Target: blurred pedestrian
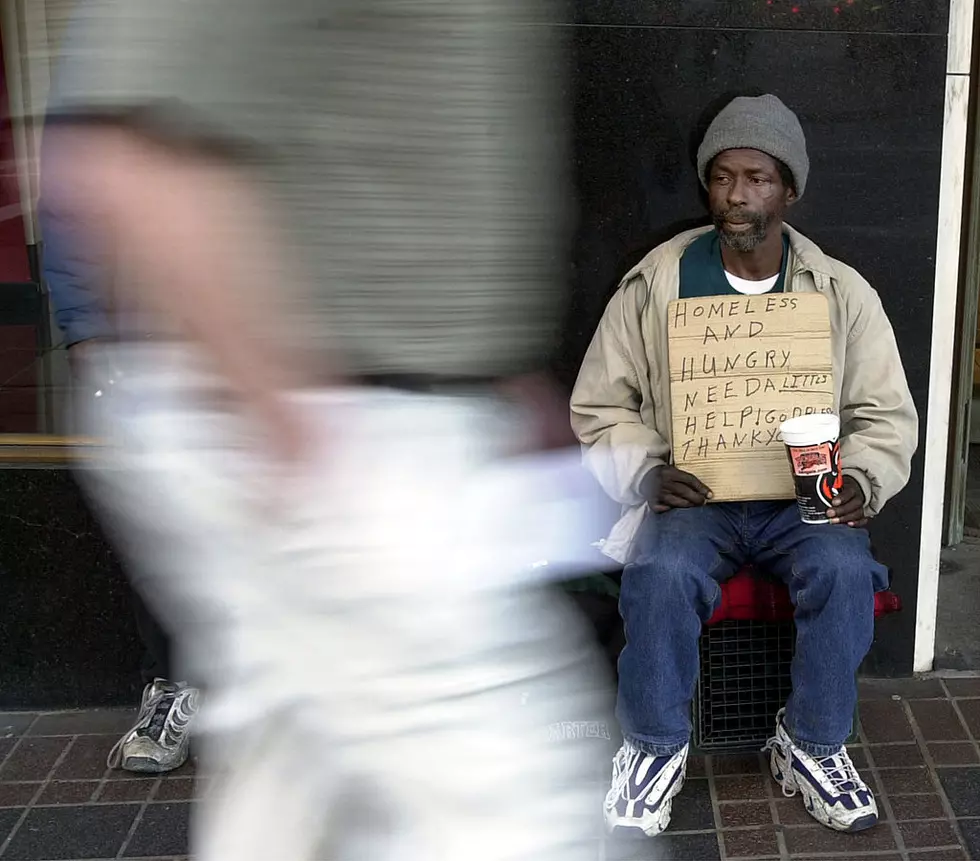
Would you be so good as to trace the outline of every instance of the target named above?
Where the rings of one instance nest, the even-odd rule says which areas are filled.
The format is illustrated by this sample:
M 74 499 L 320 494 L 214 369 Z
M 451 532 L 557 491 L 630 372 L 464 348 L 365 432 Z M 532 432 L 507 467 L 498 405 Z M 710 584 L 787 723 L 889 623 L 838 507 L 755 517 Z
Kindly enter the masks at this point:
M 106 292 L 117 312 L 117 337 L 87 360 L 104 396 L 88 418 L 105 445 L 95 484 L 122 547 L 161 586 L 156 600 L 179 619 L 183 675 L 206 681 L 202 725 L 216 733 L 207 750 L 216 777 L 201 810 L 194 849 L 200 860 L 344 858 L 341 823 L 359 819 L 370 832 L 390 827 L 404 858 L 548 861 L 590 857 L 594 850 L 590 762 L 581 754 L 546 743 L 548 725 L 582 709 L 580 675 L 591 644 L 563 607 L 519 575 L 534 559 L 533 500 L 521 498 L 507 456 L 527 452 L 527 405 L 493 393 L 532 391 L 557 319 L 562 124 L 556 107 L 561 67 L 543 6 L 528 0 L 192 0 L 92 0 L 82 3 L 63 58 L 64 85 L 49 128 L 51 202 L 77 221 L 98 253 L 118 263 Z

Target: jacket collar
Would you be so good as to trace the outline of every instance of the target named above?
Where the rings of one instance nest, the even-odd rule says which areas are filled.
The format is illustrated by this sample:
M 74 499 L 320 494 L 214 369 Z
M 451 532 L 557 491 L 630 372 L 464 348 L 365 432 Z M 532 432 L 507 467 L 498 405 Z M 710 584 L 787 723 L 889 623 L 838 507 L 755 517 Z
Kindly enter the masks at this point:
M 803 272 L 812 273 L 817 290 L 825 290 L 831 281 L 837 277 L 830 260 L 814 242 L 785 222 L 782 229 L 789 237 L 792 258 L 790 262 L 793 275 Z M 677 263 L 687 246 L 700 236 L 714 229 L 712 226 L 705 226 L 681 233 L 654 249 L 625 275 L 624 283 L 639 274 L 650 274 L 658 264 L 670 261 Z
M 814 277 L 814 282 L 818 290 L 824 290 L 829 286 L 830 282 L 836 280 L 837 276 L 835 269 L 827 255 L 820 249 L 818 245 L 788 224 L 783 223 L 783 231 L 790 237 L 790 244 L 793 257 L 793 273 L 808 272 Z

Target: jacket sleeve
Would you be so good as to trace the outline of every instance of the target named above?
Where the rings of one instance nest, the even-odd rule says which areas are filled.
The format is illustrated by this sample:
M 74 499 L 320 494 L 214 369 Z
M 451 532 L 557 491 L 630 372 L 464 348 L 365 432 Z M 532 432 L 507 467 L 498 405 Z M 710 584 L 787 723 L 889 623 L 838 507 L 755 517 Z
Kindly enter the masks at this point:
M 640 484 L 651 469 L 666 463 L 670 448 L 665 439 L 653 428 L 643 422 L 640 411 L 642 400 L 640 379 L 649 377 L 646 357 L 630 350 L 629 342 L 641 343 L 639 330 L 640 324 L 635 291 L 644 280 L 637 278 L 620 288 L 608 304 L 584 359 L 571 397 L 571 418 L 573 430 L 584 448 L 584 462 L 611 498 L 625 505 L 639 505 L 646 501 L 640 492 Z
M 911 460 L 918 443 L 918 419 L 893 331 L 876 292 L 865 284 L 858 311 L 849 328 L 843 376 L 840 408 L 842 429 L 841 460 L 844 474 L 853 476 L 863 488 L 868 511 L 875 516 L 906 484 L 910 475 Z
M 94 338 L 108 336 L 111 332 L 110 321 L 103 304 L 101 279 L 105 277 L 103 269 L 85 238 L 85 231 L 70 216 L 58 210 L 45 190 L 45 150 L 42 143 L 41 192 L 38 207 L 38 218 L 43 240 L 42 263 L 42 274 L 50 294 L 55 320 L 64 337 L 67 346 Z

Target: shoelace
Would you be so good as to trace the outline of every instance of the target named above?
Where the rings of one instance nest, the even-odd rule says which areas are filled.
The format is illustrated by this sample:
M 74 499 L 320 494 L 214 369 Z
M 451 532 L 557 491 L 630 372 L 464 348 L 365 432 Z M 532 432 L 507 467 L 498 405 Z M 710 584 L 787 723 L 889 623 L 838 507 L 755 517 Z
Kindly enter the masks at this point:
M 640 752 L 640 750 L 624 745 L 617 753 L 614 759 L 614 781 L 606 797 L 606 804 L 613 804 L 620 798 L 627 798 L 626 789 L 630 772 L 634 763 Z
M 110 751 L 107 757 L 106 764 L 109 769 L 116 769 L 121 765 L 123 747 L 127 740 L 135 733 L 159 735 L 162 731 L 168 714 L 174 701 L 175 693 L 168 693 L 156 699 L 147 699 L 141 705 L 140 711 L 135 723 L 116 743 Z
M 842 792 L 854 792 L 862 787 L 863 783 L 855 768 L 846 750 L 842 749 L 835 754 L 822 757 L 812 757 L 824 773 L 835 791 Z
M 786 744 L 780 741 L 778 737 L 772 737 L 766 743 L 762 750 L 766 753 L 777 751 L 785 758 L 790 759 L 790 754 L 787 750 Z M 782 782 L 781 787 L 783 795 L 788 798 L 794 797 L 797 793 L 796 787 L 787 788 L 785 782 Z
M 834 791 L 841 792 L 853 792 L 865 787 L 852 762 L 845 748 L 841 748 L 837 753 L 820 757 L 815 756 L 811 757 L 824 774 Z M 769 739 L 763 749 L 764 752 L 778 750 L 780 754 L 788 760 L 792 759 L 792 754 L 785 742 L 781 742 L 777 737 Z M 798 791 L 795 787 L 787 789 L 784 783 L 782 790 L 785 797 L 794 797 Z

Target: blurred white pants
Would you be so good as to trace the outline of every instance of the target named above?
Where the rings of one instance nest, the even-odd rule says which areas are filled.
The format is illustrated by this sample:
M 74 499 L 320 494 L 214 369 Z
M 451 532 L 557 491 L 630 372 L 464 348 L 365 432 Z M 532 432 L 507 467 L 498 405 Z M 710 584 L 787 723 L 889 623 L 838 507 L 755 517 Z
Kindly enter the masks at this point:
M 176 630 L 187 674 L 206 687 L 204 725 L 212 730 L 205 751 L 216 780 L 199 813 L 194 848 L 199 861 L 298 861 L 355 858 L 340 837 L 352 822 L 362 833 L 388 835 L 400 858 L 422 861 L 571 861 L 595 857 L 595 763 L 584 747 L 547 744 L 548 724 L 595 712 L 596 679 L 582 678 L 592 648 L 576 617 L 537 587 L 521 586 L 515 573 L 536 559 L 533 501 L 498 458 L 519 436 L 516 418 L 490 399 L 415 395 L 382 390 L 319 392 L 295 398 L 322 437 L 308 471 L 287 486 L 274 482 L 245 423 L 208 405 L 206 382 L 180 348 L 109 347 L 92 366 L 87 430 L 107 443 L 87 474 L 91 490 L 146 599 Z M 355 857 L 379 861 L 385 854 L 376 846 Z

